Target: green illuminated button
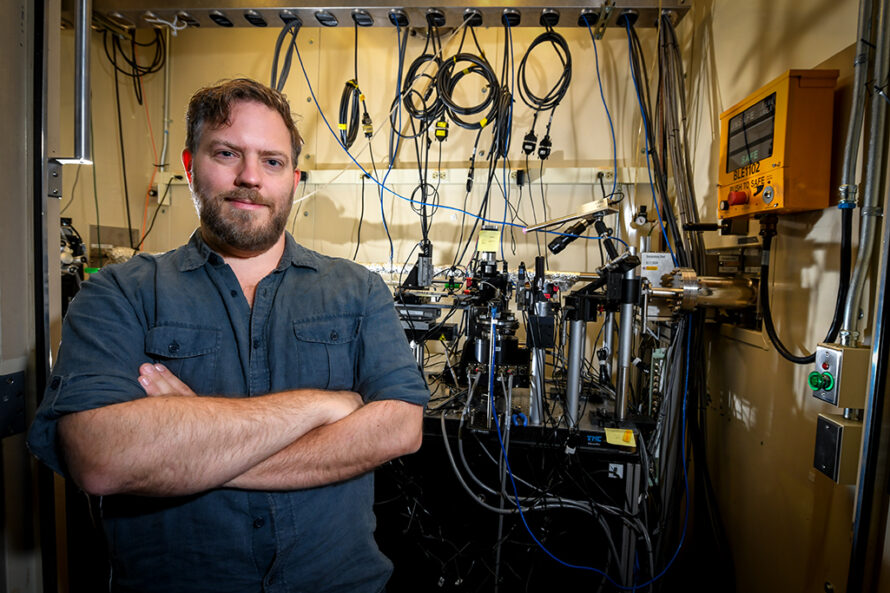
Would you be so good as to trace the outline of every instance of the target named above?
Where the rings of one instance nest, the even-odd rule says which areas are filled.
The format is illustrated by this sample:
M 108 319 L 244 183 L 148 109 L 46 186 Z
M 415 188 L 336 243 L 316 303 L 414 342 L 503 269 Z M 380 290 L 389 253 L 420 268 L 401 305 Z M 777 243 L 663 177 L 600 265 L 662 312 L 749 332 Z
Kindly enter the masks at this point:
M 808 375 L 808 386 L 814 391 L 822 390 L 829 391 L 834 387 L 834 378 L 829 372 L 821 373 L 814 371 Z
M 822 375 L 818 372 L 814 371 L 809 374 L 808 379 L 808 386 L 814 391 L 819 391 L 822 387 Z

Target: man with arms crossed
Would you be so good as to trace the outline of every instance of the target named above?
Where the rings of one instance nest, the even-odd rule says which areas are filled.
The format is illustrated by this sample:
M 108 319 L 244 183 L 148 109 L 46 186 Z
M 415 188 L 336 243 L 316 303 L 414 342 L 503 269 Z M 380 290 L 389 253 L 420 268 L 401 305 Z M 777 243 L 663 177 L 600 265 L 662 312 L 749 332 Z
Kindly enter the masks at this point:
M 124 265 L 108 267 L 85 284 L 67 314 L 59 357 L 29 436 L 29 447 L 45 463 L 101 499 L 102 521 L 112 559 L 111 590 L 146 593 L 282 591 L 376 593 L 383 590 L 392 568 L 373 542 L 373 467 L 420 447 L 423 406 L 430 397 L 410 352 L 384 281 L 357 265 L 306 250 L 284 231 L 299 175 L 296 164 L 302 142 L 284 96 L 254 81 L 240 78 L 198 91 L 189 102 L 186 146 L 182 157 L 201 223 L 187 245 L 158 257 L 140 255 Z

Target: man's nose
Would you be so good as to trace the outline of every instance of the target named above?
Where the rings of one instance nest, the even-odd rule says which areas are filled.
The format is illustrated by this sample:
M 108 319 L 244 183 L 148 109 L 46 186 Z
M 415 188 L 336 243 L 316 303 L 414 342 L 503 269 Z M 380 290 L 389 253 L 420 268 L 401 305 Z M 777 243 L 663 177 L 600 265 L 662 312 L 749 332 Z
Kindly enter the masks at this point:
M 234 183 L 240 187 L 246 187 L 255 188 L 260 186 L 261 182 L 261 175 L 260 164 L 256 159 L 246 158 L 242 160 L 240 169 Z

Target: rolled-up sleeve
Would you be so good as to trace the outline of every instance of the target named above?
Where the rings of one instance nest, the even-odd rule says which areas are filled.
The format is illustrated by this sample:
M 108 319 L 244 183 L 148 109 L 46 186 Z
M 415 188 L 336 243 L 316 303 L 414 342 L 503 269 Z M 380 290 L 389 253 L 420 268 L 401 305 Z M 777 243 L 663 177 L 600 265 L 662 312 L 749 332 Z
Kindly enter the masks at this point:
M 145 393 L 137 381 L 139 364 L 149 361 L 144 352 L 145 321 L 118 281 L 112 268 L 101 272 L 82 285 L 82 289 L 72 302 L 63 324 L 62 337 L 58 358 L 52 370 L 45 393 L 28 433 L 27 446 L 32 453 L 57 473 L 67 476 L 64 460 L 57 438 L 57 426 L 59 419 L 65 415 L 144 397 Z
M 423 406 L 429 401 L 429 392 L 413 356 L 395 310 L 391 293 L 379 275 L 369 272 L 367 303 L 359 337 L 357 364 L 357 381 L 358 391 L 366 401 L 396 399 Z

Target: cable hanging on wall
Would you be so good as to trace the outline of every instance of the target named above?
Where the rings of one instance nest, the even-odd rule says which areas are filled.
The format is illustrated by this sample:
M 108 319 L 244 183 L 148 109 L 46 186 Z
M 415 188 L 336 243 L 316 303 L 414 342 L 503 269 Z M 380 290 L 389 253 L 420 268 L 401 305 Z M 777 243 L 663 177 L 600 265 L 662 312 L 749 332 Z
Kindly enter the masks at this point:
M 517 74 L 519 95 L 523 101 L 534 113 L 531 129 L 523 139 L 523 151 L 527 155 L 531 155 L 535 150 L 537 143 L 535 128 L 540 114 L 550 111 L 545 133 L 538 148 L 539 159 L 544 160 L 549 157 L 552 146 L 550 131 L 555 110 L 565 96 L 571 82 L 572 72 L 572 61 L 571 54 L 568 44 L 563 36 L 548 27 L 545 32 L 536 37 L 530 45 L 520 62 Z M 535 48 L 548 42 L 556 54 L 562 67 L 562 71 L 553 86 L 543 96 L 538 96 L 532 91 L 528 81 L 527 66 L 528 60 Z
M 340 100 L 338 125 L 341 143 L 348 149 L 353 145 L 357 137 L 359 125 L 359 105 L 362 107 L 361 124 L 365 137 L 369 139 L 373 136 L 373 124 L 367 109 L 366 99 L 359 86 L 358 65 L 358 21 L 354 25 L 354 78 L 346 81 Z

